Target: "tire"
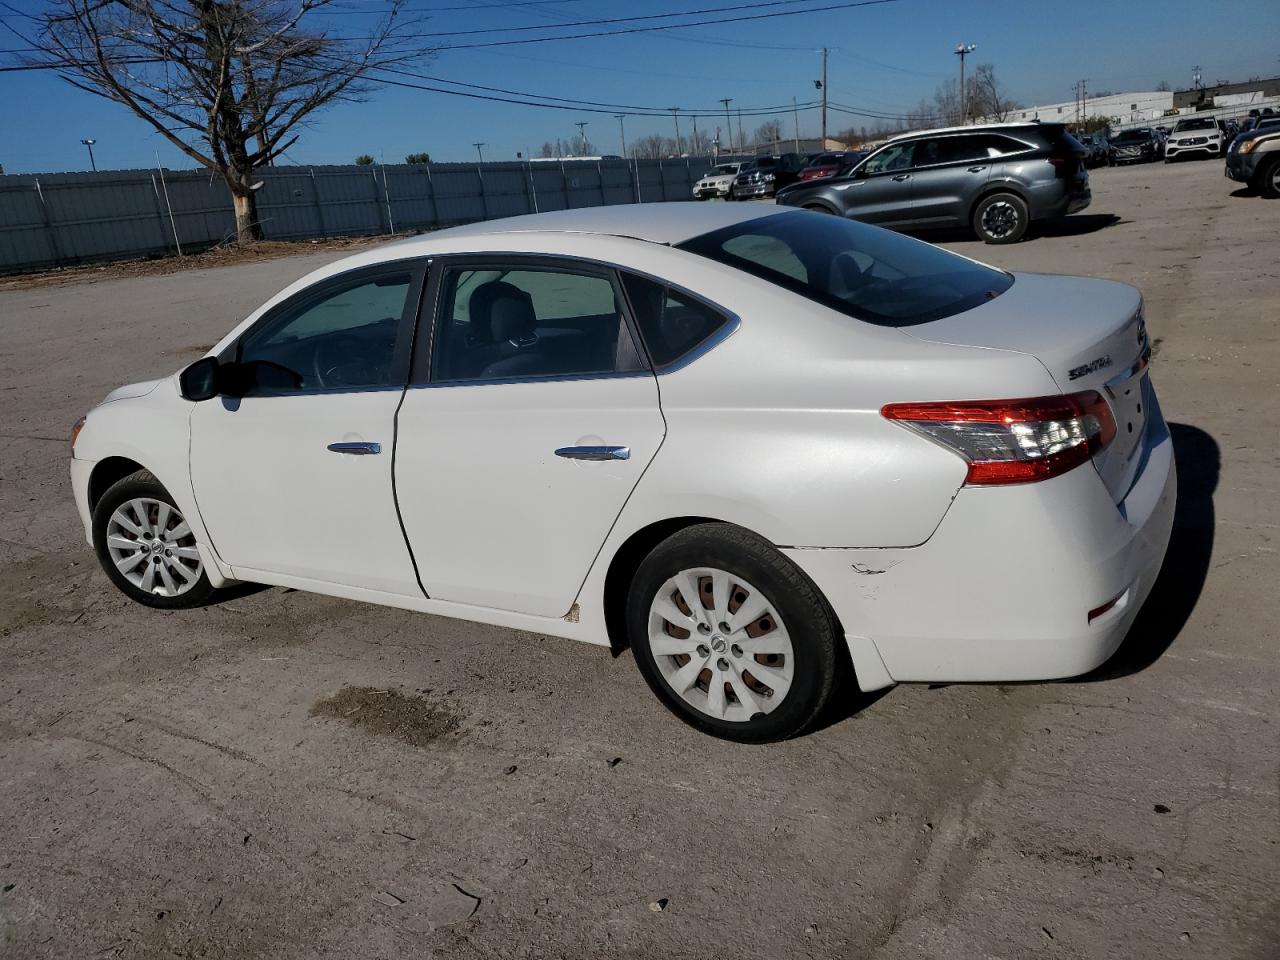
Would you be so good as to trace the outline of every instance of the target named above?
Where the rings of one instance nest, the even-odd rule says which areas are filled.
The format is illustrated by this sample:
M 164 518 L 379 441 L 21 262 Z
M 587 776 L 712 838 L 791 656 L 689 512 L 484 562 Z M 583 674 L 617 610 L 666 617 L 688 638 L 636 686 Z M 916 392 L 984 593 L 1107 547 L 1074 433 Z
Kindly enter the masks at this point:
M 685 723 L 715 737 L 747 743 L 771 742 L 797 736 L 811 726 L 829 703 L 843 669 L 841 635 L 830 608 L 809 579 L 771 544 L 744 529 L 708 522 L 687 528 L 660 543 L 642 562 L 629 589 L 626 614 L 627 634 L 639 669 L 656 696 Z M 749 623 L 735 622 L 737 615 L 752 617 Z M 685 592 L 695 594 L 691 603 L 685 600 Z
M 143 605 L 161 609 L 184 609 L 207 605 L 216 594 L 195 548 L 195 537 L 170 494 L 149 471 L 140 470 L 118 481 L 107 490 L 94 508 L 92 519 L 93 540 L 98 559 L 109 579 L 129 598 Z M 140 544 L 135 550 L 129 543 Z
M 1025 202 L 1015 194 L 1002 192 L 993 194 L 982 199 L 974 210 L 971 223 L 974 231 L 980 239 L 989 244 L 1010 244 L 1021 240 L 1026 233 L 1030 223 L 1029 211 Z
M 1264 197 L 1270 199 L 1280 199 L 1280 156 L 1272 158 L 1260 168 L 1256 176 L 1257 191 Z

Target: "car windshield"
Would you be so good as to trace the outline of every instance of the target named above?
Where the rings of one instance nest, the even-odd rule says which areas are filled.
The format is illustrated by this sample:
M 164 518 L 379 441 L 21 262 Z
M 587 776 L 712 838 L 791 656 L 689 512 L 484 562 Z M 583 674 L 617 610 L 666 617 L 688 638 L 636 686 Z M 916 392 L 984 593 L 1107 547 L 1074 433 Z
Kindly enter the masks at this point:
M 734 174 L 738 172 L 738 164 L 723 164 L 712 169 L 706 176 L 718 176 Z
M 1144 128 L 1125 131 L 1121 133 L 1114 138 L 1115 142 L 1126 142 L 1141 141 L 1150 139 L 1153 135 L 1150 129 Z
M 1210 118 L 1197 118 L 1193 119 L 1180 120 L 1176 123 L 1174 128 L 1174 132 L 1178 132 L 1190 130 L 1215 129 L 1216 125 L 1216 121 Z
M 968 310 L 1004 293 L 1013 283 L 1012 276 L 917 240 L 851 220 L 796 210 L 744 222 L 693 238 L 677 247 L 749 273 L 849 316 L 883 326 L 906 326 L 930 322 Z
M 742 170 L 747 171 L 757 169 L 772 168 L 776 166 L 778 162 L 775 158 L 769 157 L 761 157 L 747 163 Z

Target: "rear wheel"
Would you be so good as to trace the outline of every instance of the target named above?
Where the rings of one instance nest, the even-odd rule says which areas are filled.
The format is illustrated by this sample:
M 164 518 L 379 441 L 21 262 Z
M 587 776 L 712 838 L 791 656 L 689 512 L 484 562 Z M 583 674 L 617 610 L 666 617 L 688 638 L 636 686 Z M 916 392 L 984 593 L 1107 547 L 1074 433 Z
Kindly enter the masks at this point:
M 1030 221 L 1027 205 L 1020 197 L 1011 193 L 997 193 L 982 199 L 975 209 L 972 220 L 973 229 L 980 239 L 989 244 L 1005 244 L 1017 242 L 1026 234 Z
M 204 569 L 194 533 L 169 493 L 149 471 L 141 470 L 121 479 L 109 488 L 94 508 L 92 526 L 95 548 L 102 567 L 114 584 L 131 599 L 148 606 L 166 609 L 180 609 L 205 605 L 215 593 Z
M 837 684 L 839 632 L 828 606 L 808 578 L 770 544 L 745 530 L 721 524 L 702 524 L 680 531 L 654 549 L 641 565 L 630 588 L 627 607 L 628 636 L 640 671 L 658 698 L 686 723 L 714 736 L 742 742 L 767 742 L 795 736 L 808 728 L 821 713 Z

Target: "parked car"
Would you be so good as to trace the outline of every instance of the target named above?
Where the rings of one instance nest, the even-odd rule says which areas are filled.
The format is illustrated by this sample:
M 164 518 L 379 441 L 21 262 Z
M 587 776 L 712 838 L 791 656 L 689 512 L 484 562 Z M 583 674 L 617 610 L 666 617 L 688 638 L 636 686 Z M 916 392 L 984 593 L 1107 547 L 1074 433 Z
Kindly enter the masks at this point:
M 842 171 L 851 167 L 867 155 L 860 152 L 845 151 L 824 153 L 814 156 L 800 172 L 799 180 L 804 181 L 820 179 L 836 175 Z
M 700 200 L 717 197 L 722 198 L 727 198 L 735 178 L 742 166 L 742 162 L 729 162 L 718 164 L 700 178 L 695 184 L 693 191 L 694 198 Z
M 796 153 L 787 153 L 779 156 L 760 157 L 746 163 L 734 181 L 731 190 L 731 199 L 747 199 L 773 196 L 781 187 L 797 182 L 805 163 L 804 157 Z
M 381 246 L 328 265 L 284 289 L 181 373 L 117 389 L 73 431 L 71 477 L 75 503 L 107 578 L 130 599 L 164 611 L 210 603 L 234 580 L 265 583 L 630 649 L 656 696 L 687 723 L 716 736 L 754 742 L 794 735 L 815 722 L 849 664 L 864 691 L 903 681 L 1012 681 L 1078 675 L 1104 662 L 1123 639 L 1156 578 L 1170 534 L 1176 494 L 1172 444 L 1149 374 L 1141 294 L 1129 285 L 1103 280 L 1009 273 L 869 225 L 772 206 L 680 204 L 599 207 L 483 222 Z
M 1212 117 L 1189 117 L 1177 121 L 1165 146 L 1164 159 L 1166 163 L 1188 156 L 1213 157 L 1221 155 L 1228 141 L 1224 124 Z
M 1010 243 L 1022 239 L 1031 223 L 1075 212 L 1089 205 L 1091 195 L 1085 163 L 1086 153 L 1061 124 L 1031 122 L 950 128 L 907 134 L 894 138 L 843 176 L 794 186 L 779 192 L 777 202 L 901 229 L 969 226 L 987 243 Z
M 1237 136 L 1228 149 L 1225 165 L 1226 176 L 1246 185 L 1270 199 L 1280 198 L 1280 117 L 1275 117 L 1249 132 Z
M 1143 127 L 1122 131 L 1111 138 L 1108 149 L 1107 162 L 1111 166 L 1139 162 L 1150 162 L 1160 158 L 1164 149 L 1164 144 L 1159 134 L 1151 128 Z
M 1086 151 L 1086 166 L 1092 168 L 1100 165 L 1105 162 L 1106 154 L 1105 143 L 1101 135 L 1081 134 L 1077 132 L 1074 137 Z

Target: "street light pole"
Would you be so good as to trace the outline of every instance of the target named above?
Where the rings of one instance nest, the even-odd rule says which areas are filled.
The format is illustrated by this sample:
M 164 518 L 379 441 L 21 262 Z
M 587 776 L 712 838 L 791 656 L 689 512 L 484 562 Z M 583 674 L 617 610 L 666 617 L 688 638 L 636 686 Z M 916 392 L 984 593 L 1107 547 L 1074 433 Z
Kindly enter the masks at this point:
M 827 138 L 827 103 L 828 99 L 827 82 L 827 71 L 828 49 L 824 47 L 822 50 L 823 63 L 822 68 L 822 106 L 821 133 L 822 141 L 820 149 L 825 151 Z
M 87 147 L 91 163 L 91 167 L 94 172 L 96 172 L 96 162 L 95 162 L 92 148 L 96 141 L 96 139 L 88 138 L 86 139 L 81 139 L 80 142 Z
M 966 121 L 965 59 L 967 55 L 973 52 L 976 48 L 976 44 L 970 43 L 958 43 L 954 52 L 960 59 L 959 99 L 960 103 L 960 125 L 964 125 Z
M 625 159 L 627 155 L 627 150 L 626 146 L 624 121 L 625 115 L 615 115 L 615 119 L 619 120 L 621 144 L 621 156 Z
M 793 111 L 795 127 L 795 135 L 794 148 L 796 153 L 800 153 L 799 140 L 798 105 L 797 104 L 796 97 L 793 96 Z
M 483 163 L 482 147 L 487 144 L 483 142 L 477 142 L 472 144 L 477 150 L 480 162 Z

